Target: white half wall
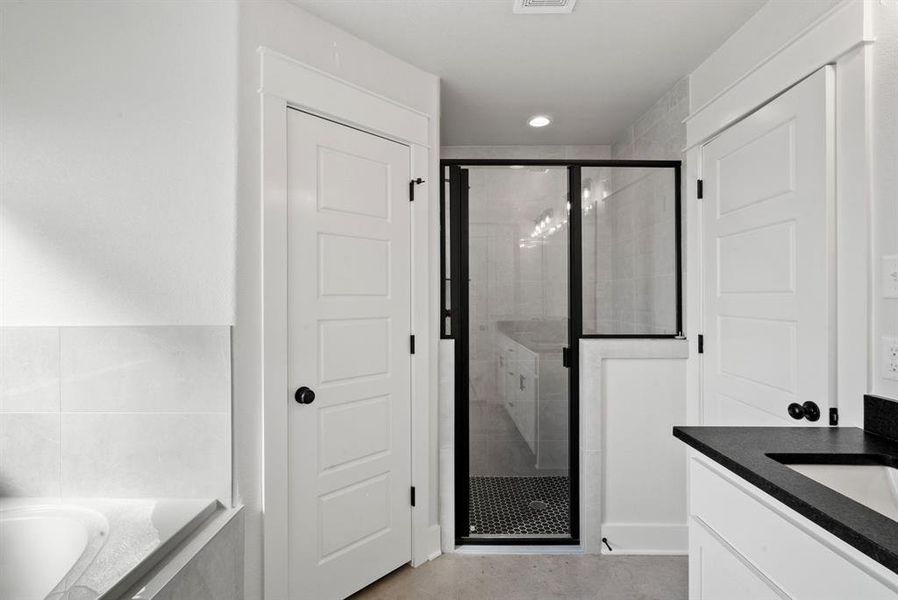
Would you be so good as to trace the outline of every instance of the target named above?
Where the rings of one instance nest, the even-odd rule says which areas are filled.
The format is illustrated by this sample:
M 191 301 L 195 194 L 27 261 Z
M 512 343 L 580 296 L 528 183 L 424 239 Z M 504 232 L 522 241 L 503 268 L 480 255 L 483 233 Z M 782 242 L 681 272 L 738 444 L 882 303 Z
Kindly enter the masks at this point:
M 586 553 L 606 552 L 601 539 L 606 536 L 614 554 L 685 554 L 687 550 L 686 469 L 686 448 L 672 436 L 672 426 L 686 422 L 686 379 L 685 360 L 688 355 L 688 341 L 676 339 L 644 340 L 614 339 L 586 339 L 580 341 L 581 467 L 581 542 Z
M 229 325 L 233 323 L 236 120 L 236 3 L 96 2 L 52 2 L 4 2 L 0 8 L 0 139 L 0 324 L 5 326 L 140 325 Z

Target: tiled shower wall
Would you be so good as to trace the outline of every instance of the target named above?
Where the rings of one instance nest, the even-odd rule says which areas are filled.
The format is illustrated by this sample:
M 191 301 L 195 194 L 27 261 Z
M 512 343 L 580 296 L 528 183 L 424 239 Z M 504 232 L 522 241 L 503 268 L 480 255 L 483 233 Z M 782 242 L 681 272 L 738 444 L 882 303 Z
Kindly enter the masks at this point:
M 557 169 L 550 172 L 492 168 L 470 170 L 470 221 L 469 226 L 470 260 L 470 374 L 473 399 L 488 402 L 500 402 L 496 388 L 497 380 L 496 325 L 497 321 L 560 318 L 567 316 L 567 228 L 558 231 L 540 244 L 530 247 L 521 247 L 520 241 L 527 238 L 535 225 L 534 219 L 544 210 L 551 208 L 559 214 L 563 211 L 566 186 L 565 171 Z
M 616 168 L 611 170 L 608 178 L 597 175 L 594 179 L 605 179 L 610 187 L 608 197 L 601 208 L 604 214 L 597 214 L 596 281 L 597 331 L 601 333 L 676 333 L 675 290 L 675 242 L 673 179 L 669 170 L 655 171 Z M 681 160 L 686 140 L 683 120 L 689 114 L 689 94 L 688 79 L 682 79 L 650 109 L 625 130 L 624 134 L 612 147 L 612 159 Z
M 535 217 L 546 208 L 556 208 L 560 215 L 563 210 L 567 183 L 563 169 L 544 173 L 535 171 L 528 176 L 520 170 L 498 169 L 472 169 L 469 174 L 471 186 L 470 259 L 471 384 L 475 398 L 496 402 L 496 322 L 501 320 L 566 318 L 568 313 L 568 229 L 566 224 L 540 246 L 519 248 L 518 242 L 532 231 Z M 441 159 L 596 159 L 609 158 L 609 146 L 455 146 L 441 148 Z M 535 198 L 538 209 L 524 214 L 520 209 Z
M 230 328 L 226 326 L 172 327 L 23 327 L 0 329 L 0 496 L 214 497 L 229 505 L 231 497 L 230 402 L 231 393 Z

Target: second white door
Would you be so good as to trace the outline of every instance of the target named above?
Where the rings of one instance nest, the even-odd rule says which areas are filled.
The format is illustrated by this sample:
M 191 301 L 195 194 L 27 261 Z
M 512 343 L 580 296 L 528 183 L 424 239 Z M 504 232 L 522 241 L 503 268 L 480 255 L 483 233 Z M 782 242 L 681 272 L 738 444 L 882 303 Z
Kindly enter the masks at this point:
M 289 600 L 343 598 L 411 560 L 410 453 L 410 221 L 409 192 L 410 152 L 409 147 L 295 110 L 287 110 L 289 383 L 293 391 L 305 388 L 291 404 L 289 431 Z
M 834 272 L 832 255 L 834 228 L 833 160 L 834 78 L 832 67 L 825 67 L 729 128 L 702 148 L 702 257 L 704 358 L 703 363 L 703 420 L 704 424 L 769 425 L 826 425 L 833 387 L 832 376 Z M 817 422 L 789 418 L 787 406 L 813 401 L 821 410 Z

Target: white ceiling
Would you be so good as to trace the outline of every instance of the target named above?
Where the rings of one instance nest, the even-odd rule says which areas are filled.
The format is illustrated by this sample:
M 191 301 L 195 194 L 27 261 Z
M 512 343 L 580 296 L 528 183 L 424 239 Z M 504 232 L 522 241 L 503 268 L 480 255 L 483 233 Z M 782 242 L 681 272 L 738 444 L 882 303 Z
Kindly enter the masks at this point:
M 572 15 L 513 15 L 512 0 L 294 0 L 295 4 L 409 62 L 442 78 L 442 145 L 611 144 L 621 132 L 678 81 L 696 67 L 759 8 L 766 0 L 578 0 Z M 539 113 L 551 114 L 555 122 L 541 130 L 525 125 L 529 116 Z

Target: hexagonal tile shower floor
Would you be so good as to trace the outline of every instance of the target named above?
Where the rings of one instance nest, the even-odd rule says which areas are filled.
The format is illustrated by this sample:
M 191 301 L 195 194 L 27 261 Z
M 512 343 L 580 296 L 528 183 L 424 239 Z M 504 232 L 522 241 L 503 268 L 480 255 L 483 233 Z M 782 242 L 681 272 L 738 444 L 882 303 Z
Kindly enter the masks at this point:
M 507 535 L 520 536 L 565 535 L 569 534 L 569 480 L 567 476 L 503 477 L 478 477 L 470 477 L 470 503 L 469 507 L 471 535 Z

